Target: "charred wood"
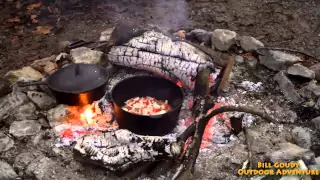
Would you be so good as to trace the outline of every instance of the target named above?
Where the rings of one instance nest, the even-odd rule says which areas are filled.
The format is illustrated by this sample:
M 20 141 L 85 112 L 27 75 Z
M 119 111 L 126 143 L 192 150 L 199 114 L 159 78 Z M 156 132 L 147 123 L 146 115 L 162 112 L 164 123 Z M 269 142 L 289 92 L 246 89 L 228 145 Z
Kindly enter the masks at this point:
M 199 120 L 192 125 L 195 129 L 195 133 L 189 146 L 186 153 L 182 163 L 178 167 L 175 174 L 172 179 L 175 179 L 184 180 L 187 178 L 193 177 L 192 176 L 194 170 L 194 166 L 199 153 L 200 147 L 202 141 L 202 137 L 206 126 L 210 119 L 214 116 L 224 112 L 230 112 L 232 111 L 249 113 L 255 115 L 256 115 L 270 122 L 276 123 L 277 121 L 270 116 L 260 111 L 253 109 L 254 108 L 235 106 L 223 106 L 225 107 L 221 107 L 214 110 L 210 113 L 199 117 Z
M 96 164 L 100 165 L 112 171 L 123 171 L 129 168 L 133 165 L 139 162 L 143 162 L 152 161 L 169 157 L 173 157 L 180 154 L 181 148 L 179 144 L 177 143 L 175 138 L 170 137 L 166 137 L 142 136 L 134 134 L 127 130 L 118 130 L 116 131 L 93 135 L 88 135 L 77 141 L 74 150 L 83 157 L 90 159 Z

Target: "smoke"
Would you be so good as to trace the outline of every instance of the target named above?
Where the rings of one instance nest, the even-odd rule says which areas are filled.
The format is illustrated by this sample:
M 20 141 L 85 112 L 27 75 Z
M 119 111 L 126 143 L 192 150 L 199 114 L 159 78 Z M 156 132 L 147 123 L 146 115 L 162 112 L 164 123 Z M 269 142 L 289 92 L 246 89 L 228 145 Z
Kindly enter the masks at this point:
M 179 28 L 188 23 L 188 19 L 189 15 L 188 10 L 188 5 L 186 1 L 187 0 L 153 0 L 153 7 L 154 13 L 153 17 L 154 17 L 152 24 L 156 25 L 158 27 L 169 29 L 175 29 Z

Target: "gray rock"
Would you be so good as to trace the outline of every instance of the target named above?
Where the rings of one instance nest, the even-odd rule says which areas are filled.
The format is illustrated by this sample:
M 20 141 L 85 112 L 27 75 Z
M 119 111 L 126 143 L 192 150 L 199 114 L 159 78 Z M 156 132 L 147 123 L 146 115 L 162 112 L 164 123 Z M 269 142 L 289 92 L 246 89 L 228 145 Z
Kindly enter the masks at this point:
M 314 106 L 315 108 L 320 110 L 320 96 L 317 100 L 317 101 Z
M 253 58 L 250 58 L 246 60 L 245 63 L 246 67 L 250 68 L 251 69 L 255 69 L 258 63 L 257 59 Z
M 63 118 L 67 115 L 68 111 L 67 107 L 68 106 L 64 105 L 61 104 L 56 107 L 51 109 L 47 112 L 47 118 L 51 127 L 55 127 L 63 123 L 62 118 Z
M 0 98 L 4 96 L 10 92 L 11 90 L 9 82 L 5 80 L 2 78 L 0 78 Z
M 244 62 L 244 58 L 242 56 L 236 55 L 235 58 L 235 62 L 238 64 L 240 64 Z
M 317 97 L 320 97 L 320 84 L 319 86 L 316 80 L 313 80 L 309 82 L 307 86 L 303 87 L 300 90 L 299 88 L 299 93 L 302 97 L 312 99 L 317 99 Z
M 26 78 L 31 80 L 35 80 L 36 81 L 41 79 L 45 77 L 38 71 L 29 66 L 26 67 L 21 68 L 23 69 L 9 71 L 9 72 L 4 75 L 4 78 L 9 82 L 12 84 L 13 84 L 19 80 L 21 78 Z
M 319 172 L 320 168 L 320 164 L 315 164 L 317 165 L 310 165 L 309 164 L 308 169 L 313 170 L 318 170 Z
M 34 61 L 30 66 L 34 69 L 42 73 L 49 74 L 50 74 L 56 70 L 58 68 L 56 63 L 54 62 L 57 56 L 58 55 L 52 55 L 52 56 L 37 60 Z
M 15 108 L 27 102 L 28 102 L 28 98 L 24 93 L 20 92 L 13 92 L 1 98 L 0 99 L 0 122 L 5 119 L 9 117 L 12 113 Z
M 315 79 L 319 81 L 320 81 L 320 63 L 319 63 L 312 65 L 310 68 L 311 70 L 315 72 Z
M 313 93 L 316 97 L 320 97 L 320 85 L 318 85 L 317 81 L 313 80 L 314 81 L 310 81 L 306 88 L 307 88 L 307 90 Z
M 225 29 L 217 29 L 212 32 L 211 41 L 213 46 L 217 49 L 221 51 L 225 51 L 229 50 L 231 46 L 233 46 L 236 42 L 236 36 L 237 36 L 236 32 Z
M 24 120 L 22 121 L 16 121 L 11 124 L 9 131 L 9 133 L 16 137 L 22 137 L 27 136 L 34 135 L 40 132 L 41 126 L 42 125 L 35 120 Z
M 0 153 L 6 151 L 7 151 L 13 147 L 14 145 L 14 140 L 12 139 L 8 136 L 1 132 L 0 133 Z
M 288 67 L 300 61 L 302 61 L 300 58 L 300 57 L 289 54 L 279 51 L 263 51 L 264 55 L 265 56 L 259 56 L 260 63 L 270 69 L 276 71 L 287 70 Z
M 239 38 L 241 48 L 245 51 L 251 51 L 261 47 L 264 47 L 264 44 L 258 40 L 252 37 L 248 36 L 243 36 Z
M 292 136 L 296 144 L 303 148 L 308 149 L 311 147 L 311 136 L 310 129 L 308 129 L 300 127 L 295 127 L 292 131 Z
M 248 134 L 247 138 L 248 144 L 252 145 L 251 146 L 252 153 L 263 154 L 270 152 L 272 146 L 273 146 L 269 139 L 265 137 L 261 136 L 262 135 L 258 132 L 253 130 L 247 129 L 247 134 Z
M 84 47 L 79 47 L 81 48 L 72 49 L 70 52 L 70 54 L 74 63 L 78 63 L 93 64 L 105 65 L 106 63 L 106 61 L 104 57 L 103 52 L 92 50 L 90 48 Z
M 108 29 L 102 32 L 101 31 L 100 38 L 99 40 L 102 41 L 108 41 L 109 40 L 112 33 L 115 27 L 111 27 L 113 28 L 108 28 Z
M 72 62 L 71 57 L 69 54 L 65 53 L 61 53 L 56 57 L 55 62 L 58 66 L 58 67 L 62 67 L 64 65 L 68 63 L 71 63 Z
M 35 113 L 36 109 L 36 107 L 33 103 L 29 102 L 29 103 L 24 104 L 17 107 L 13 112 L 11 116 L 12 116 L 13 120 L 18 121 L 29 119 L 27 120 L 33 120 L 37 119 L 37 117 Z
M 302 148 L 294 144 L 290 143 L 279 143 L 279 150 L 272 152 L 269 154 L 268 155 L 269 159 L 273 162 L 285 162 L 294 161 L 299 159 L 308 160 L 306 161 L 314 160 L 314 153 L 311 151 L 307 149 Z
M 47 110 L 53 108 L 55 105 L 56 107 L 56 100 L 53 98 L 42 92 L 30 91 L 28 91 L 27 94 L 28 98 L 34 103 L 38 106 L 37 107 L 41 109 L 42 110 Z
M 191 36 L 195 37 L 198 41 L 202 43 L 209 44 L 211 43 L 211 35 L 213 34 L 205 30 L 201 29 L 195 29 L 191 31 L 190 34 Z
M 213 177 L 213 176 L 217 179 L 235 179 L 239 180 L 244 177 L 237 177 L 237 173 L 235 170 L 242 168 L 242 165 L 247 159 L 248 152 L 247 154 L 246 146 L 236 141 L 231 141 L 231 142 L 222 147 L 218 148 L 213 151 L 209 151 L 200 153 L 196 163 L 195 168 L 196 172 L 195 173 L 196 179 L 208 179 L 208 177 Z
M 315 77 L 315 72 L 300 64 L 295 64 L 291 66 L 290 66 L 287 71 L 287 73 L 291 75 L 300 76 L 305 78 L 314 79 Z
M 65 165 L 62 164 L 47 157 L 41 157 L 43 158 L 38 158 L 30 163 L 27 167 L 25 171 L 26 175 L 31 178 L 35 180 L 55 180 L 70 179 L 83 180 L 88 179 L 83 177 L 82 177 L 81 173 L 74 173 L 74 171 L 66 168 Z
M 315 160 L 316 164 L 320 165 L 320 156 L 319 156 L 315 158 Z
M 300 96 L 296 90 L 293 83 L 290 81 L 284 73 L 282 70 L 281 72 L 279 72 L 275 75 L 274 80 L 278 83 L 281 90 L 286 98 L 291 101 L 297 104 L 301 104 L 304 100 Z
M 20 154 L 15 158 L 13 167 L 19 171 L 20 172 L 24 172 L 25 169 L 30 163 L 38 158 L 43 158 L 44 156 L 41 152 L 36 150 L 36 151 L 29 152 L 25 152 Z
M 320 131 L 320 116 L 319 116 L 315 118 L 311 120 L 311 121 L 315 127 L 316 129 Z
M 3 161 L 0 161 L 0 179 L 3 180 L 15 180 L 18 176 L 11 166 L 7 163 Z

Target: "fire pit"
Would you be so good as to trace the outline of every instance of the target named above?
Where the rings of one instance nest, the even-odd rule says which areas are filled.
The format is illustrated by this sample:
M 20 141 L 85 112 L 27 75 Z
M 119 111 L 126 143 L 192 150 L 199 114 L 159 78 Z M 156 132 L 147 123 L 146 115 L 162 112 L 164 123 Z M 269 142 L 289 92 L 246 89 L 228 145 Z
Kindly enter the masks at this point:
M 254 114 L 265 118 L 271 122 L 276 122 L 265 114 L 246 107 L 237 107 L 234 100 L 237 96 L 224 97 L 222 93 L 234 65 L 234 59 L 230 58 L 224 67 L 217 67 L 213 56 L 200 46 L 184 40 L 176 40 L 156 30 L 140 30 L 137 35 L 135 30 L 132 35 L 124 34 L 125 38 L 128 42 L 119 41 L 107 43 L 109 47 L 102 48 L 105 52 L 98 51 L 83 47 L 72 49 L 69 54 L 63 53 L 51 60 L 60 68 L 55 72 L 63 70 L 62 64 L 70 64 L 66 67 L 73 67 L 80 63 L 94 64 L 100 66 L 101 72 L 114 72 L 110 78 L 108 73 L 103 74 L 104 81 L 97 84 L 104 86 L 96 97 L 85 103 L 79 103 L 73 104 L 57 102 L 55 97 L 51 95 L 51 89 L 40 84 L 22 87 L 13 85 L 13 92 L 6 97 L 8 113 L 0 113 L 4 117 L 10 116 L 11 123 L 9 133 L 18 138 L 38 134 L 43 127 L 53 134 L 51 143 L 54 152 L 73 151 L 71 160 L 75 159 L 81 162 L 98 165 L 114 172 L 121 172 L 121 176 L 128 171 L 138 173 L 124 176 L 134 177 L 155 167 L 163 170 L 166 172 L 173 168 L 175 172 L 173 179 L 184 179 L 192 173 L 196 161 L 200 150 L 218 148 L 221 144 L 225 147 L 232 147 L 231 153 L 239 142 L 231 133 L 236 131 L 241 131 L 244 126 L 253 121 L 253 117 L 246 114 L 238 115 L 244 119 L 245 124 L 231 113 L 224 112 L 237 111 Z M 171 109 L 164 113 L 156 115 L 139 115 L 122 110 L 124 102 L 132 98 L 149 96 L 158 100 L 167 100 Z M 18 78 L 14 81 L 28 83 L 34 80 L 34 75 L 28 77 Z M 111 65 L 117 65 L 117 69 L 103 67 L 106 55 Z M 42 136 L 47 139 L 47 134 L 42 133 L 35 138 L 34 143 L 37 147 Z M 39 120 L 29 120 L 17 121 L 22 117 L 33 118 L 35 114 Z M 91 77 L 86 82 L 87 86 L 96 78 Z M 247 151 L 241 153 L 241 159 L 245 158 Z M 237 167 L 244 160 L 238 160 Z M 249 86 L 243 82 L 241 86 Z M 136 166 L 138 170 L 131 171 Z M 74 75 L 79 73 L 72 71 Z M 233 123 L 229 121 L 231 116 Z M 236 145 L 230 145 L 230 141 Z M 61 157 L 66 158 L 65 153 Z M 222 149 L 220 154 L 224 154 Z M 29 129 L 37 131 L 33 132 Z

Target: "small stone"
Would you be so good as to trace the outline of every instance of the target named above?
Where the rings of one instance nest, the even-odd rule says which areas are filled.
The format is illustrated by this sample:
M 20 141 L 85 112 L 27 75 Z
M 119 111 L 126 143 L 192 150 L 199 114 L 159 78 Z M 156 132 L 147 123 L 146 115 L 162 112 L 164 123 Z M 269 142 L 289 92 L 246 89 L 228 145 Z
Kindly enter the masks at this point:
M 16 121 L 11 124 L 9 131 L 9 133 L 16 137 L 22 137 L 27 136 L 34 135 L 40 132 L 41 128 L 41 124 L 39 123 L 35 120 L 25 120 L 21 121 Z
M 101 31 L 100 38 L 99 40 L 102 41 L 108 41 L 109 40 L 112 33 L 115 27 L 111 27 L 113 28 L 108 28 L 108 29 L 102 32 Z
M 238 64 L 240 64 L 244 62 L 244 58 L 242 56 L 236 55 L 235 58 L 235 62 Z
M 52 56 L 37 60 L 34 61 L 31 65 L 31 67 L 35 69 L 36 70 L 37 70 L 42 73 L 50 74 L 56 70 L 58 68 L 56 63 L 54 62 L 57 56 L 56 55 L 52 55 Z
M 297 104 L 299 104 L 303 103 L 304 100 L 300 96 L 296 90 L 293 83 L 287 78 L 283 71 L 280 71 L 275 75 L 274 80 L 278 83 L 281 90 L 286 98 L 291 101 Z
M 11 166 L 7 163 L 3 161 L 0 160 L 0 179 L 3 180 L 15 180 L 18 176 Z
M 299 76 L 310 79 L 314 79 L 315 78 L 315 74 L 314 71 L 311 70 L 306 67 L 301 65 L 302 64 L 295 64 L 291 66 L 290 66 L 287 71 L 288 74 L 292 75 Z
M 315 127 L 316 129 L 320 131 L 320 116 L 319 116 L 315 118 L 311 120 L 311 121 Z
M 265 51 L 261 53 L 265 54 L 263 56 L 259 56 L 260 63 L 270 69 L 276 71 L 287 70 L 288 67 L 300 61 L 302 61 L 300 58 L 300 57 L 289 54 L 279 51 Z
M 295 123 L 297 121 L 298 117 L 296 113 L 296 112 L 290 110 L 289 109 L 285 115 L 285 119 L 283 119 L 283 121 L 280 120 L 280 122 L 285 122 Z
M 42 110 L 47 110 L 56 106 L 56 100 L 53 98 L 42 92 L 30 91 L 28 91 L 27 94 L 28 98 L 34 103 L 38 106 L 37 107 L 41 109 Z
M 72 49 L 70 53 L 73 61 L 75 63 L 93 64 L 105 65 L 107 61 L 106 61 L 104 57 L 103 52 L 92 50 L 90 48 L 84 47 L 79 47 L 81 48 Z
M 251 69 L 255 69 L 258 63 L 258 60 L 254 58 L 250 58 L 246 60 L 245 63 L 247 67 Z
M 295 127 L 292 131 L 292 136 L 296 144 L 303 148 L 308 149 L 311 147 L 311 134 L 309 129 L 307 129 L 300 127 Z
M 272 162 L 288 162 L 300 159 L 302 158 L 307 160 L 314 159 L 314 153 L 311 151 L 307 149 L 302 148 L 294 144 L 290 143 L 280 143 L 279 146 L 280 149 L 271 153 L 268 155 L 269 157 Z
M 31 80 L 35 80 L 35 81 L 40 80 L 45 77 L 38 71 L 29 66 L 25 67 L 21 68 L 23 69 L 9 71 L 9 72 L 4 75 L 4 78 L 10 82 L 12 84 L 13 84 L 19 80 L 21 78 L 25 78 Z
M 320 85 L 318 85 L 317 81 L 313 80 L 312 82 L 311 80 L 307 86 L 307 90 L 313 93 L 316 97 L 320 97 Z
M 10 84 L 9 82 L 2 78 L 0 78 L 0 98 L 6 95 L 11 91 Z
M 302 97 L 310 99 L 317 99 L 317 97 L 320 97 L 320 84 L 319 86 L 316 80 L 313 80 L 309 82 L 307 86 L 303 87 L 300 90 L 299 88 L 299 93 Z
M 317 101 L 314 106 L 315 108 L 320 110 L 320 96 L 317 100 Z
M 36 150 L 36 151 L 29 152 L 25 152 L 20 154 L 15 158 L 13 167 L 18 170 L 18 171 L 23 172 L 25 169 L 30 163 L 38 158 L 43 158 L 44 156 L 41 152 Z
M 248 140 L 247 138 L 248 144 L 252 145 L 251 146 L 251 149 L 253 153 L 264 154 L 264 153 L 268 153 L 271 149 L 272 145 L 273 146 L 269 139 L 265 137 L 262 137 L 260 133 L 256 131 L 248 129 L 247 128 Z
M 59 68 L 68 63 L 72 62 L 71 57 L 69 54 L 65 53 L 61 53 L 56 57 L 55 62 Z
M 204 43 L 208 45 L 209 44 L 211 44 L 211 35 L 213 35 L 209 32 L 205 30 L 201 29 L 195 29 L 191 31 L 190 34 L 191 36 L 195 37 L 195 39 L 201 43 Z
M 316 164 L 320 165 L 320 156 L 319 156 L 315 158 L 315 160 Z
M 11 115 L 13 110 L 17 107 L 27 102 L 28 102 L 28 98 L 24 93 L 20 92 L 13 92 L 5 96 L 0 99 L 0 121 L 1 121 L 7 118 Z
M 63 123 L 61 120 L 68 114 L 68 109 L 66 108 L 69 108 L 65 105 L 59 104 L 61 105 L 59 105 L 54 108 L 50 109 L 47 113 L 47 118 L 51 127 L 55 127 Z
M 217 29 L 212 32 L 211 41 L 213 46 L 217 49 L 221 51 L 225 51 L 229 50 L 231 46 L 235 45 L 236 41 L 236 36 L 237 36 L 236 32 L 225 29 Z
M 8 136 L 1 132 L 0 133 L 0 153 L 6 151 L 7 151 L 13 147 L 14 145 L 14 140 L 12 139 Z
M 248 36 L 243 36 L 239 38 L 241 48 L 245 51 L 251 51 L 257 49 L 261 47 L 264 47 L 264 44 L 258 40 L 252 37 Z
M 12 116 L 13 120 L 17 121 L 29 119 L 27 120 L 33 120 L 37 119 L 37 117 L 35 113 L 36 109 L 36 107 L 33 103 L 29 102 L 29 103 L 24 104 L 18 107 L 13 111 Z
M 315 72 L 315 79 L 319 81 L 320 81 L 320 63 L 319 63 L 312 65 L 310 68 L 311 70 Z

